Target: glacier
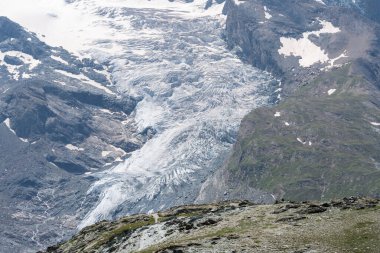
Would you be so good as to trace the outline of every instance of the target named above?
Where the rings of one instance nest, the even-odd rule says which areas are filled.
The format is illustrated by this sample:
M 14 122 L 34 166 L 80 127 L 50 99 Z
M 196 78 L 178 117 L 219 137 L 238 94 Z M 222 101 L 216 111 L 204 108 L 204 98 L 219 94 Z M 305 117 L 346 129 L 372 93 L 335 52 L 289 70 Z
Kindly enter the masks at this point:
M 129 154 L 127 159 L 103 171 L 91 173 L 96 179 L 87 193 L 88 197 L 82 204 L 83 221 L 79 225 L 79 229 L 103 219 L 112 219 L 122 215 L 140 212 L 151 212 L 177 205 L 193 202 L 196 198 L 201 185 L 216 168 L 220 167 L 228 156 L 235 141 L 241 120 L 250 110 L 268 104 L 273 93 L 274 80 L 271 75 L 242 62 L 236 55 L 235 50 L 229 50 L 223 38 L 225 18 L 222 14 L 223 3 L 214 3 L 210 8 L 205 9 L 207 0 L 182 1 L 154 0 L 35 0 L 32 5 L 29 0 L 5 0 L 0 3 L 0 16 L 5 14 L 30 30 L 37 33 L 42 40 L 55 46 L 61 46 L 83 57 L 91 57 L 109 66 L 110 76 L 113 84 L 120 94 L 128 94 L 141 99 L 133 116 L 139 130 L 153 129 L 155 134 L 142 148 Z M 24 11 L 16 10 L 17 5 Z M 27 9 L 28 16 L 22 15 Z

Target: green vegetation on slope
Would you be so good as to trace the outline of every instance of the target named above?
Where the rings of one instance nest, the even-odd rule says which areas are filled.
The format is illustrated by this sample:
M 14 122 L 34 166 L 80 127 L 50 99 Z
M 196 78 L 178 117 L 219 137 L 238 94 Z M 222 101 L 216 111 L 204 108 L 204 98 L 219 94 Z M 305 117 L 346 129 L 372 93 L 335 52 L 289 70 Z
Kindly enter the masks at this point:
M 379 98 L 372 94 L 366 94 L 366 82 L 359 76 L 350 76 L 350 65 L 340 68 L 320 75 L 307 85 L 300 87 L 293 97 L 287 99 L 273 108 L 261 108 L 250 113 L 242 122 L 239 138 L 227 167 L 228 180 L 239 181 L 252 187 L 276 193 L 278 197 L 295 200 L 326 199 L 358 194 L 375 195 L 380 193 L 380 128 L 370 122 L 380 122 L 380 110 L 375 101 Z M 329 89 L 335 89 L 334 93 L 328 94 Z M 280 114 L 275 117 L 276 112 Z

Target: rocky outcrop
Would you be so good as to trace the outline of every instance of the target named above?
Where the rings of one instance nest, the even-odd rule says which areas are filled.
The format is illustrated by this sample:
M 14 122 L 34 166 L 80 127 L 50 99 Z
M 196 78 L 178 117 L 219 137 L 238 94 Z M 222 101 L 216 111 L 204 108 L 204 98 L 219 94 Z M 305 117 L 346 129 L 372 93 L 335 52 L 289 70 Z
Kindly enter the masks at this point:
M 101 168 L 106 163 L 121 157 L 141 147 L 145 137 L 138 134 L 136 129 L 132 126 L 121 124 L 128 119 L 128 115 L 133 111 L 137 103 L 136 99 L 129 97 L 120 98 L 84 90 L 73 89 L 69 87 L 63 88 L 52 82 L 35 78 L 31 80 L 25 80 L 17 85 L 12 86 L 2 97 L 4 104 L 2 111 L 3 117 L 9 121 L 9 126 L 19 138 L 34 145 L 38 145 L 38 141 L 44 140 L 44 146 L 48 141 L 54 149 L 46 155 L 47 160 L 62 168 L 80 174 L 90 170 L 88 168 Z M 77 172 L 74 168 L 78 168 Z
M 282 93 L 291 95 L 295 88 L 306 83 L 328 69 L 352 62 L 363 67 L 371 63 L 376 70 L 370 71 L 372 74 L 357 70 L 361 75 L 366 74 L 367 78 L 378 73 L 378 46 L 378 25 L 367 18 L 371 15 L 367 11 L 351 5 L 347 7 L 338 1 L 332 1 L 322 4 L 317 1 L 280 1 L 230 1 L 226 4 L 225 11 L 227 15 L 226 36 L 229 47 L 234 48 L 241 57 L 249 63 L 259 68 L 269 71 L 282 80 L 284 85 Z
M 172 208 L 164 212 L 147 215 L 136 215 L 123 218 L 114 222 L 100 222 L 84 229 L 70 240 L 48 248 L 45 252 L 53 253 L 98 252 L 199 252 L 213 251 L 218 252 L 251 252 L 254 248 L 254 252 L 364 252 L 376 252 L 379 242 L 379 235 L 375 232 L 379 225 L 379 199 L 350 197 L 330 202 L 311 202 L 299 203 L 282 201 L 272 205 L 255 205 L 247 201 L 234 201 L 203 205 L 191 205 Z
M 227 26 L 227 40 L 231 48 L 235 49 L 243 59 L 257 67 L 270 71 L 282 81 L 278 91 L 278 104 L 270 108 L 261 108 L 252 112 L 243 119 L 240 130 L 238 140 L 226 165 L 218 171 L 205 182 L 198 198 L 198 202 L 211 201 L 216 199 L 245 198 L 259 202 L 285 198 L 294 200 L 327 199 L 343 196 L 347 194 L 362 194 L 376 196 L 380 194 L 379 147 L 380 98 L 379 85 L 380 81 L 379 26 L 372 14 L 364 8 L 371 1 L 360 1 L 357 5 L 334 1 L 325 1 L 325 5 L 315 1 L 229 1 L 225 10 L 228 15 Z

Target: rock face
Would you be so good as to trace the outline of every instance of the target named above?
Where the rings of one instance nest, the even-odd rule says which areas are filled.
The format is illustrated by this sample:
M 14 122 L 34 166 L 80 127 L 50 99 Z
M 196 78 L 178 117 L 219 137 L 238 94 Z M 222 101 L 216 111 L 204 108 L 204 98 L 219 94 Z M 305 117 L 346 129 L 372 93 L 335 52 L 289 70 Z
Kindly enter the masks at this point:
M 22 27 L 6 18 L 0 16 L 0 153 L 1 174 L 0 179 L 0 224 L 1 230 L 0 252 L 30 251 L 66 237 L 69 233 L 75 229 L 84 207 L 81 203 L 89 186 L 95 179 L 90 175 L 94 171 L 100 171 L 112 164 L 119 162 L 131 152 L 140 148 L 153 133 L 148 130 L 142 133 L 138 132 L 130 115 L 140 100 L 133 97 L 117 95 L 113 90 L 113 85 L 107 77 L 107 66 L 101 65 L 90 59 L 79 59 L 61 48 L 53 48 L 41 42 L 35 35 L 25 31 Z
M 303 1 L 228 1 L 224 10 L 228 14 L 227 25 L 227 41 L 231 48 L 235 48 L 242 58 L 253 65 L 273 73 L 283 82 L 278 91 L 279 104 L 271 108 L 260 108 L 247 115 L 242 122 L 237 143 L 227 164 L 205 182 L 198 198 L 199 202 L 233 198 L 246 198 L 257 202 L 268 201 L 268 193 L 272 193 L 272 201 L 283 197 L 294 200 L 325 199 L 343 196 L 347 194 L 361 194 L 379 196 L 380 192 L 380 127 L 380 70 L 379 45 L 380 31 L 377 17 L 368 6 L 379 8 L 378 4 L 368 1 L 357 1 L 357 5 L 346 1 Z
M 320 203 L 306 203 L 280 202 L 274 205 L 254 205 L 248 201 L 230 202 L 225 202 L 217 204 L 180 206 L 166 211 L 148 215 L 136 215 L 123 218 L 114 222 L 100 222 L 84 229 L 70 240 L 48 248 L 45 253 L 125 252 L 163 252 L 167 253 L 180 252 L 325 252 L 376 252 L 379 246 L 379 232 L 380 218 L 379 200 L 367 198 L 350 197 L 342 200 Z
M 362 10 L 354 6 L 348 7 L 337 5 L 337 1 L 333 1 L 328 5 L 321 4 L 317 1 L 297 1 L 297 3 L 290 1 L 243 1 L 237 5 L 231 1 L 225 6 L 225 11 L 228 15 L 226 31 L 228 44 L 231 48 L 235 48 L 244 59 L 255 66 L 269 71 L 275 74 L 287 84 L 284 88 L 285 93 L 291 92 L 298 86 L 303 84 L 323 72 L 334 67 L 338 67 L 347 63 L 362 60 L 361 64 L 374 63 L 372 74 L 378 73 L 378 59 L 375 53 L 378 49 L 377 37 L 379 32 L 377 24 L 369 20 L 365 12 L 364 16 Z

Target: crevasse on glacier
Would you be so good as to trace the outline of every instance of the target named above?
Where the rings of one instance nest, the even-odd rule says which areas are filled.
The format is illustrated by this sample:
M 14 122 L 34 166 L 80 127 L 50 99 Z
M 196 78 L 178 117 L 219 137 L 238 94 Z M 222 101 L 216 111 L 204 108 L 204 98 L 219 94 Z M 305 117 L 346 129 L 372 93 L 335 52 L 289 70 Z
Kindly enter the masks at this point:
M 96 175 L 99 179 L 87 193 L 98 198 L 86 215 L 79 227 L 83 227 L 102 219 L 113 218 L 118 215 L 144 211 L 145 212 L 194 201 L 201 184 L 210 173 L 223 162 L 234 141 L 242 117 L 252 109 L 267 102 L 268 97 L 260 92 L 272 78 L 268 75 L 242 63 L 233 53 L 228 51 L 222 37 L 224 20 L 221 14 L 222 5 L 217 5 L 206 11 L 204 9 L 205 1 L 196 1 L 192 3 L 157 1 L 150 1 L 148 6 L 141 4 L 123 6 L 123 2 L 119 1 L 121 5 L 99 6 L 92 9 L 93 13 L 102 17 L 102 22 L 119 35 L 102 41 L 102 47 L 114 49 L 112 54 L 91 51 L 92 56 L 111 61 L 113 80 L 120 92 L 138 96 L 143 98 L 133 115 L 140 130 L 151 127 L 157 131 L 156 135 L 124 162 L 111 169 Z M 85 1 L 77 1 L 76 8 L 85 7 Z M 91 1 L 95 6 L 99 1 Z
M 270 75 L 241 62 L 234 53 L 229 51 L 223 38 L 225 17 L 221 14 L 223 5 L 215 3 L 205 11 L 206 0 L 183 1 L 153 0 L 79 0 L 64 1 L 55 0 L 55 5 L 45 0 L 36 0 L 32 6 L 24 0 L 13 0 L 17 2 L 23 2 L 28 9 L 29 20 L 35 20 L 39 23 L 26 22 L 23 18 L 16 15 L 20 10 L 12 12 L 12 5 L 4 6 L 15 20 L 35 31 L 45 35 L 44 40 L 53 45 L 59 45 L 83 55 L 89 55 L 101 62 L 109 62 L 112 80 L 120 93 L 136 96 L 142 99 L 133 115 L 139 131 L 150 127 L 156 130 L 156 135 L 139 150 L 132 153 L 130 157 L 120 164 L 105 171 L 92 173 L 97 180 L 88 191 L 88 198 L 83 204 L 84 220 L 78 227 L 83 227 L 102 219 L 114 218 L 120 215 L 144 211 L 152 211 L 194 201 L 201 185 L 210 173 L 222 164 L 233 144 L 242 118 L 251 110 L 268 102 L 267 86 L 272 79 Z M 40 11 L 44 11 L 50 15 L 41 15 Z M 40 23 L 49 24 L 42 27 Z M 31 9 L 39 13 L 34 14 Z

